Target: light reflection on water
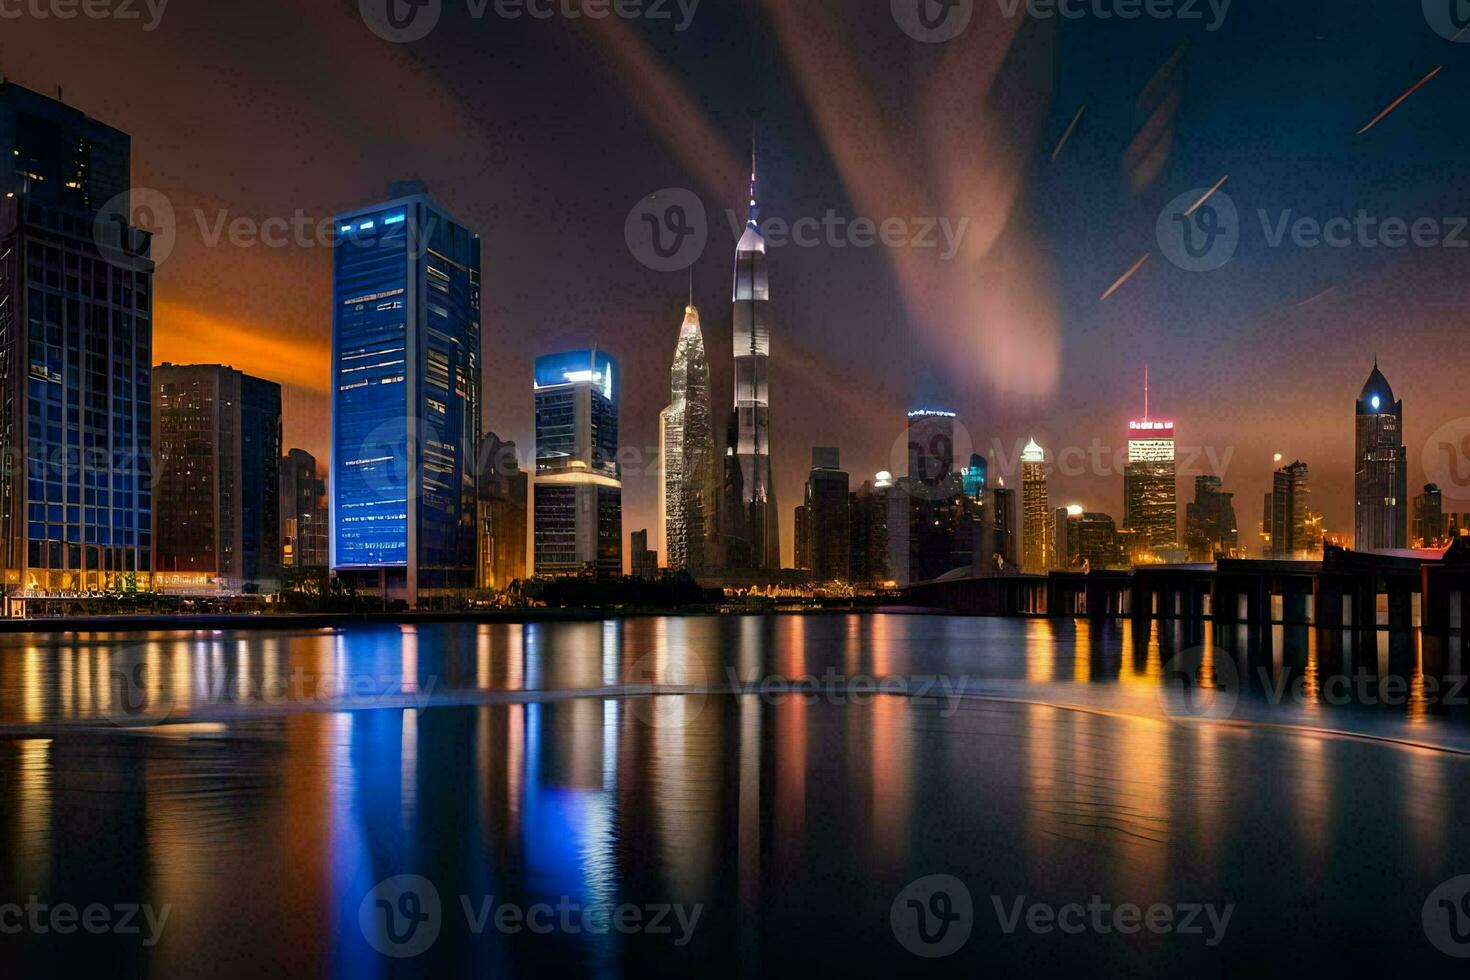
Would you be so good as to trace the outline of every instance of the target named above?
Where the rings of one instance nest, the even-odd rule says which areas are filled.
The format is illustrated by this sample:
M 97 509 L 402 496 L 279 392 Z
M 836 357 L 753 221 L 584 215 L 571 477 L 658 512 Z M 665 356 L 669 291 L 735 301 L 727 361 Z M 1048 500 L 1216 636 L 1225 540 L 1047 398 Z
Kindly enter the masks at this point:
M 1418 926 L 1423 896 L 1443 879 L 1470 871 L 1470 849 L 1452 822 L 1470 787 L 1464 755 L 1382 740 L 1383 734 L 1458 750 L 1464 719 L 1428 697 L 1424 644 L 1416 637 L 1368 642 L 1376 662 L 1404 669 L 1406 701 L 1393 707 L 1329 703 L 1325 679 L 1353 669 L 1351 642 L 1306 631 L 1192 631 L 1175 625 L 848 615 L 808 617 L 653 619 L 566 624 L 373 626 L 330 632 L 12 638 L 0 641 L 0 792 L 0 900 L 37 893 L 55 902 L 150 902 L 174 907 L 163 941 L 151 950 L 110 937 L 0 937 L 0 951 L 21 973 L 105 966 L 120 975 L 186 976 L 206 962 L 229 976 L 265 961 L 285 975 L 714 975 L 897 971 L 916 966 L 887 930 L 888 903 L 909 880 L 940 871 L 963 879 L 976 897 L 976 938 L 953 962 L 957 972 L 1019 972 L 1043 961 L 1056 970 L 1272 972 L 1288 936 L 1299 975 L 1342 974 L 1363 944 L 1432 974 L 1443 965 Z M 992 915 L 991 895 L 1063 902 L 1099 894 L 1118 902 L 1237 902 L 1228 941 L 1216 950 L 1180 937 L 1003 935 Z M 687 947 L 656 936 L 470 933 L 459 900 L 492 896 L 524 905 L 564 901 L 608 911 L 625 902 L 701 904 L 703 922 Z M 1300 699 L 1275 706 L 1248 689 L 1242 715 L 1222 725 L 1167 718 L 1154 693 L 1176 652 L 1198 647 L 1214 678 L 1225 663 L 1299 681 Z M 420 960 L 390 964 L 357 931 L 358 905 L 378 881 L 405 872 L 427 876 L 439 889 L 446 919 L 439 942 Z M 979 699 L 928 702 L 888 693 L 867 697 L 731 696 L 717 690 L 729 680 L 824 674 L 964 677 Z M 178 719 L 220 718 L 207 737 L 175 738 L 174 723 L 127 733 L 107 723 L 119 693 L 108 681 L 119 658 L 136 667 L 140 690 Z M 654 698 L 605 695 L 642 670 L 660 684 L 709 678 L 707 692 Z M 385 706 L 333 700 L 356 688 L 426 701 Z M 591 691 L 596 696 L 476 702 L 476 694 Z

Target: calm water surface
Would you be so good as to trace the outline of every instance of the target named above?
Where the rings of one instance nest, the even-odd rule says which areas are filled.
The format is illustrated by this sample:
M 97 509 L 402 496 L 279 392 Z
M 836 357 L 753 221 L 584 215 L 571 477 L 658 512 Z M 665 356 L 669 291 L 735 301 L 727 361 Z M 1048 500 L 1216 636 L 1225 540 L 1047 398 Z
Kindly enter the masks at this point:
M 1364 970 L 1462 976 L 1465 962 L 1440 952 L 1429 932 L 1470 928 L 1470 909 L 1425 902 L 1440 883 L 1470 873 L 1470 723 L 1449 675 L 1460 672 L 1462 640 L 1427 652 L 1418 636 L 1333 637 L 1306 630 L 1245 630 L 893 615 L 666 618 L 564 624 L 372 626 L 297 632 L 35 635 L 0 638 L 0 950 L 9 976 L 58 975 L 86 968 L 126 976 L 766 976 L 932 972 L 950 975 L 1347 976 Z M 1200 930 L 1120 931 L 1110 911 L 1074 933 L 1027 923 L 1028 908 L 1166 906 Z M 161 927 L 136 912 L 138 934 L 96 933 L 51 918 L 14 928 L 26 903 L 110 910 L 146 905 Z M 916 907 L 963 944 L 942 960 L 915 957 Z M 909 906 L 899 893 L 931 874 L 952 878 L 946 903 Z M 1218 928 L 1195 905 L 1230 915 Z M 1177 664 L 1205 665 L 1179 682 Z

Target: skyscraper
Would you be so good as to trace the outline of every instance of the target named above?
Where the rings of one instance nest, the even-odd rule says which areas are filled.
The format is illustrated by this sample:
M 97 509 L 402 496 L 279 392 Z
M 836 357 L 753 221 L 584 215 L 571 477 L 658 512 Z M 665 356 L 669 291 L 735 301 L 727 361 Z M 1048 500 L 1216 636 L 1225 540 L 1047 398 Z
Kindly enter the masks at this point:
M 25 599 L 64 592 L 148 590 L 152 584 L 151 363 L 153 266 L 150 235 L 129 225 L 131 137 L 59 102 L 0 79 L 0 338 L 0 458 L 7 462 L 0 499 L 0 564 L 8 613 L 18 612 Z
M 617 455 L 619 428 L 617 363 L 609 354 L 594 348 L 540 357 L 535 364 L 535 409 L 537 449 L 534 495 L 534 566 L 536 576 L 616 576 L 622 573 L 622 481 Z
M 1443 493 L 1437 484 L 1425 484 L 1422 494 L 1415 499 L 1414 516 L 1414 547 L 1431 548 L 1438 546 L 1445 538 L 1445 524 L 1443 506 Z
M 955 413 L 941 410 L 923 409 L 908 412 L 908 478 L 923 488 L 940 491 L 937 496 L 947 495 L 949 478 L 955 474 Z M 917 493 L 922 496 L 924 492 L 921 488 Z
M 154 533 L 157 583 L 164 590 L 243 592 L 274 592 L 280 585 L 281 547 L 280 457 L 282 445 L 281 386 L 221 365 L 164 365 L 154 368 L 153 443 L 159 453 Z
M 805 539 L 808 551 L 809 567 L 814 582 L 848 581 L 850 569 L 850 507 L 848 474 L 840 469 L 840 454 L 836 448 L 813 448 L 812 466 L 806 487 L 805 500 Z
M 1355 547 L 1362 550 L 1407 548 L 1407 516 L 1408 508 L 1407 451 L 1403 443 L 1403 403 L 1395 400 L 1390 386 L 1376 362 L 1356 404 L 1355 498 Z
M 981 454 L 972 454 L 969 461 L 969 465 L 961 471 L 963 490 L 966 496 L 972 500 L 983 503 L 988 485 L 988 462 Z
M 480 238 L 430 198 L 422 183 L 393 184 L 388 201 L 338 216 L 334 257 L 331 525 L 331 562 L 338 575 L 361 589 L 418 606 L 422 599 L 451 597 L 475 585 L 477 544 L 474 456 L 480 440 Z
M 1178 524 L 1175 455 L 1174 422 L 1153 420 L 1150 416 L 1148 374 L 1145 368 L 1144 417 L 1129 422 L 1128 461 L 1125 471 L 1125 511 L 1123 528 L 1138 532 L 1140 546 L 1152 552 L 1175 548 L 1178 541 Z
M 752 152 L 751 196 L 748 223 L 736 249 L 733 294 L 734 406 L 731 422 L 724 491 L 726 498 L 722 535 L 728 569 L 764 572 L 780 571 L 781 563 L 778 513 L 771 461 L 770 434 L 769 369 L 770 339 L 767 312 L 769 297 L 766 245 L 759 231 L 755 158 Z
M 529 493 L 529 474 L 520 469 L 516 443 L 503 441 L 493 432 L 487 434 L 481 444 L 478 465 L 478 487 L 480 538 L 480 557 L 479 588 L 494 591 L 505 591 L 512 583 L 526 579 L 526 558 Z
M 1000 478 L 991 491 L 989 522 L 992 535 L 988 558 L 1000 569 L 1014 572 L 1019 566 L 1020 559 L 1016 529 L 1017 517 L 1015 490 L 1005 486 L 1004 478 Z
M 1054 517 L 1049 500 L 1044 451 L 1033 438 L 1022 452 L 1023 494 L 1023 570 L 1028 574 L 1039 575 L 1047 573 L 1054 566 Z
M 849 581 L 856 584 L 884 583 L 891 578 L 888 559 L 888 531 L 889 495 L 894 483 L 891 473 L 879 472 L 873 481 L 865 483 L 850 495 L 850 521 L 849 548 L 851 556 Z
M 1273 479 L 1273 491 L 1269 499 L 1269 524 L 1270 532 L 1268 558 L 1293 559 L 1312 557 L 1308 523 L 1309 468 L 1300 460 L 1276 470 Z
M 292 448 L 280 461 L 280 500 L 283 567 L 294 569 L 326 569 L 328 565 L 328 538 L 325 482 L 319 477 L 316 458 L 300 448 Z
M 663 517 L 666 565 L 670 571 L 701 574 L 712 563 L 713 529 L 718 513 L 719 490 L 717 480 L 713 418 L 710 391 L 710 375 L 697 308 L 688 304 L 673 359 L 670 405 L 660 414 L 660 501 Z
M 1233 494 L 1222 492 L 1222 480 L 1215 476 L 1197 476 L 1195 483 L 1195 497 L 1193 502 L 1186 505 L 1186 543 L 1190 560 L 1196 562 L 1213 562 L 1217 556 L 1235 557 L 1239 549 L 1238 523 L 1233 503 Z

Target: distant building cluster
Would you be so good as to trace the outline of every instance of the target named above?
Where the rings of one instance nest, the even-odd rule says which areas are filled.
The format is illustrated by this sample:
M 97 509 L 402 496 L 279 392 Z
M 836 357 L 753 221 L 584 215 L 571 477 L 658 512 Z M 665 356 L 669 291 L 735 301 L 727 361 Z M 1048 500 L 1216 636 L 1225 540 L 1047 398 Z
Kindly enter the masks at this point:
M 511 593 L 529 579 L 678 576 L 729 588 L 883 588 L 962 577 L 1028 575 L 1239 557 L 1244 553 L 1233 495 L 1218 476 L 1197 476 L 1180 534 L 1174 422 L 1153 416 L 1145 373 L 1143 415 L 1128 424 L 1121 519 L 1077 505 L 1054 506 L 1047 451 L 1033 438 L 1021 453 L 1019 487 L 1010 487 L 981 454 L 956 459 L 956 413 L 931 406 L 907 413 L 907 473 L 882 472 L 854 487 L 838 447 L 816 447 L 795 511 L 796 545 L 790 568 L 783 563 L 772 455 L 770 277 L 759 220 L 754 155 L 748 221 L 735 248 L 731 314 L 733 403 L 721 426 L 712 401 L 711 367 L 692 291 L 674 342 L 668 405 L 659 415 L 658 525 L 624 539 L 620 428 L 621 367 L 613 354 L 597 346 L 540 356 L 530 380 L 535 412 L 534 462 L 524 470 L 514 443 L 482 430 L 481 239 L 415 183 L 394 184 L 384 201 L 337 216 L 333 253 L 330 459 L 283 445 L 282 386 L 221 364 L 152 364 L 153 261 L 149 234 L 128 224 L 131 139 L 63 103 L 0 80 L 0 314 L 0 452 L 10 465 L 0 486 L 0 556 L 7 615 L 34 598 L 144 594 L 267 596 L 314 582 L 421 608 L 453 606 L 472 593 Z M 1376 363 L 1356 402 L 1354 543 L 1360 551 L 1442 547 L 1470 532 L 1470 514 L 1447 512 L 1439 486 L 1409 498 L 1403 407 Z M 1312 508 L 1308 463 L 1278 458 L 1260 529 L 1260 551 L 1270 559 L 1297 560 L 1344 542 Z

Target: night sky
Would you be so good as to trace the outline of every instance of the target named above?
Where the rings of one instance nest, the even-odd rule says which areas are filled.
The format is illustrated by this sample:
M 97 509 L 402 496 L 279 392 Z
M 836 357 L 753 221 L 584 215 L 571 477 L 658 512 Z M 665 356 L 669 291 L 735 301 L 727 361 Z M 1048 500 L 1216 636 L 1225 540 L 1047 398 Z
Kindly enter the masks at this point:
M 838 445 L 854 482 L 902 465 L 906 408 L 951 407 L 981 450 L 1018 483 L 1017 449 L 1032 434 L 1048 448 L 1122 446 L 1128 419 L 1141 413 L 1143 363 L 1152 365 L 1154 415 L 1176 420 L 1180 447 L 1208 447 L 1236 495 L 1243 539 L 1252 543 L 1275 451 L 1311 465 L 1314 499 L 1333 531 L 1351 528 L 1353 403 L 1377 356 L 1405 406 L 1413 488 L 1429 434 L 1470 413 L 1465 367 L 1470 229 L 1455 247 L 1271 247 L 1259 216 L 1432 218 L 1448 233 L 1470 209 L 1469 49 L 1434 32 L 1417 3 L 1235 0 L 1217 31 L 1207 4 L 1199 21 L 1006 18 L 1009 2 L 978 0 L 969 30 L 946 45 L 919 44 L 898 29 L 886 0 L 704 0 L 685 32 L 672 20 L 477 19 L 454 0 L 428 39 L 398 46 L 367 30 L 355 0 L 172 1 L 152 32 L 140 20 L 5 20 L 0 69 L 16 82 L 65 100 L 133 135 L 134 184 L 164 193 L 176 211 L 177 242 L 156 276 L 155 361 L 224 362 L 287 385 L 286 440 L 326 459 L 330 252 L 319 245 L 210 244 L 219 219 L 325 218 L 384 196 L 391 179 L 416 178 L 483 238 L 486 425 L 531 450 L 531 359 L 542 353 L 598 343 L 622 360 L 625 463 L 625 533 L 655 524 L 657 423 L 686 295 L 687 274 L 649 271 L 624 243 L 624 219 L 640 198 L 669 186 L 692 189 L 709 209 L 710 243 L 693 272 L 721 415 L 730 402 L 730 289 L 733 240 L 725 209 L 744 211 L 751 125 L 757 127 L 764 217 L 968 218 L 961 250 L 788 246 L 772 249 L 772 425 L 786 561 L 812 445 Z M 1240 212 L 1239 251 L 1221 270 L 1186 272 L 1161 255 L 1154 225 L 1167 202 L 1228 177 L 1222 188 Z M 1054 476 L 1051 499 L 1122 515 L 1121 475 Z M 1444 69 L 1364 135 L 1357 131 L 1438 65 Z M 1147 251 L 1151 257 L 1105 301 L 1098 299 Z M 1053 161 L 1061 137 L 1084 104 L 1082 117 Z

